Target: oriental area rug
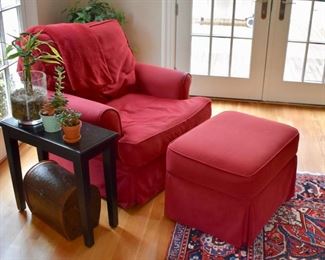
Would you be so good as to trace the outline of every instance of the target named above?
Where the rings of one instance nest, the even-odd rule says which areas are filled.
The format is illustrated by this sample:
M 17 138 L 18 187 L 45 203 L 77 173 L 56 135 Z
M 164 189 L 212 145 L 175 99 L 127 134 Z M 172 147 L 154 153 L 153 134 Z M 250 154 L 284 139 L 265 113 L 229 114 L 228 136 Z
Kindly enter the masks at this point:
M 271 259 L 300 259 L 317 260 L 325 259 L 325 174 L 297 173 L 296 190 L 295 196 L 292 199 L 281 206 L 264 227 L 262 232 L 258 236 L 252 246 L 238 249 L 227 243 L 222 241 L 217 238 L 193 228 L 188 227 L 177 223 L 174 230 L 167 254 L 167 260 L 178 260 L 187 259 L 194 260 L 227 259 L 231 260 L 240 259 L 254 260 Z

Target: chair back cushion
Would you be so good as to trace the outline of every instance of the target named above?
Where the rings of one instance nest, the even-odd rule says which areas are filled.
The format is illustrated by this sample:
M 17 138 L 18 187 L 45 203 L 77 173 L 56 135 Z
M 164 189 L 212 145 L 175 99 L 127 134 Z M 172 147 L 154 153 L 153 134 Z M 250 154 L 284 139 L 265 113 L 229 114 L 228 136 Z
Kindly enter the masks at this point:
M 63 23 L 59 24 L 41 25 L 32 27 L 27 31 L 35 33 L 42 30 L 41 39 L 51 41 L 51 44 L 57 48 L 61 54 L 64 60 L 64 64 L 67 74 L 65 89 L 66 92 L 101 102 L 105 102 L 110 99 L 126 94 L 135 83 L 135 59 L 129 47 L 128 42 L 122 29 L 116 20 L 109 20 L 101 22 L 94 22 L 85 24 Z M 48 88 L 54 91 L 54 69 L 55 65 L 40 63 L 35 65 L 35 68 L 45 71 L 48 76 Z

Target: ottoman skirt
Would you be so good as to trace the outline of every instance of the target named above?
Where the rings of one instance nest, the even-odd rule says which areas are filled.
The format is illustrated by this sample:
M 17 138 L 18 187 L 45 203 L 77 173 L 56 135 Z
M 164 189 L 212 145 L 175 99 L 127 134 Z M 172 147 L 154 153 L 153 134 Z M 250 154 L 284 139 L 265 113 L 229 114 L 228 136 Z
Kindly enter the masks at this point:
M 228 195 L 180 178 L 173 175 L 167 172 L 166 181 L 167 188 L 165 194 L 166 201 L 165 210 L 165 214 L 170 218 L 178 222 L 198 229 L 209 234 L 213 235 L 222 240 L 232 244 L 237 247 L 244 245 L 251 245 L 254 241 L 257 235 L 261 232 L 264 225 L 279 207 L 279 201 L 284 202 L 291 198 L 294 194 L 297 159 L 295 156 L 275 177 L 267 187 L 263 190 L 254 198 L 249 200 L 245 199 L 240 200 L 236 197 L 232 197 Z

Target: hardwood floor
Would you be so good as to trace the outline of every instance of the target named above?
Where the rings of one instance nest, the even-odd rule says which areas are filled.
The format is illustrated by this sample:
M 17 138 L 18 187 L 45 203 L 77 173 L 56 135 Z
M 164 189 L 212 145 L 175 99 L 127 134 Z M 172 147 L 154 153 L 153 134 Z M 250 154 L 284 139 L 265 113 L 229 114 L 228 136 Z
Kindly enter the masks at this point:
M 95 244 L 91 249 L 84 247 L 82 236 L 73 241 L 66 240 L 37 218 L 32 216 L 28 208 L 24 213 L 20 214 L 17 209 L 14 198 L 7 161 L 5 160 L 0 166 L 0 260 L 11 259 L 96 259 L 164 259 L 174 226 L 173 222 L 164 217 L 164 193 L 160 194 L 144 206 L 127 210 L 119 209 L 119 225 L 115 230 L 108 227 L 106 206 L 103 201 L 100 219 L 100 225 L 94 230 Z M 283 105 L 277 105 L 231 101 L 215 101 L 213 105 L 213 114 L 215 115 L 225 110 L 235 110 L 289 124 L 297 128 L 300 133 L 300 139 L 298 155 L 298 171 L 325 172 L 325 108 L 300 107 Z M 22 145 L 21 150 L 23 173 L 38 161 L 35 149 L 27 145 Z

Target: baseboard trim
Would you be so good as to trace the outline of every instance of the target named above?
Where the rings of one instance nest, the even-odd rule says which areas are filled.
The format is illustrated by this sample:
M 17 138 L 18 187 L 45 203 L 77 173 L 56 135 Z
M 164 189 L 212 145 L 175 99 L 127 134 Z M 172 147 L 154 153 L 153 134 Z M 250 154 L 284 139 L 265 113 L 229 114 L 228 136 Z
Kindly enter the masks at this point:
M 245 99 L 229 98 L 215 97 L 205 96 L 209 98 L 213 101 L 226 101 L 235 102 L 254 103 L 264 104 L 279 105 L 287 106 L 304 107 L 317 108 L 321 108 L 325 109 L 325 106 L 323 105 L 312 104 L 294 103 L 285 102 L 275 101 L 268 101 L 249 99 Z M 196 95 L 190 95 L 194 97 Z

